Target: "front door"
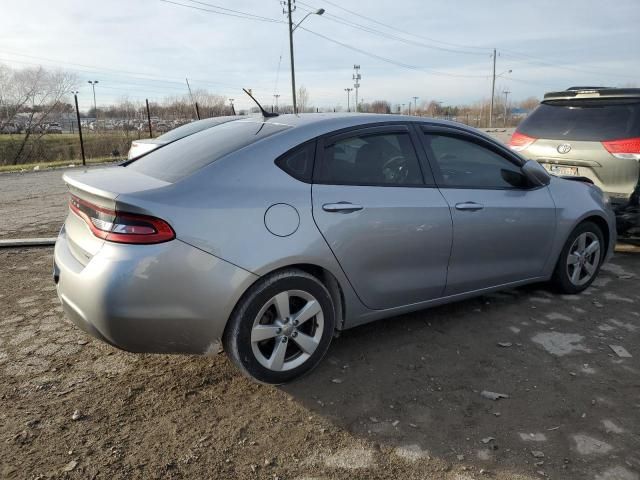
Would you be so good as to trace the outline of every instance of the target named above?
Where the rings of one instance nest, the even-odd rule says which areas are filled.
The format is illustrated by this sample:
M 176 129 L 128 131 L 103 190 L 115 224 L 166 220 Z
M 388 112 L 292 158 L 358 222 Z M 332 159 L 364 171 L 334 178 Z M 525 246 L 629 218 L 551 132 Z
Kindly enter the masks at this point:
M 453 241 L 445 294 L 451 295 L 528 279 L 541 275 L 551 250 L 555 232 L 556 218 L 555 206 L 547 187 L 531 188 L 516 161 L 510 158 L 508 153 L 479 137 L 468 135 L 425 130 L 423 140 L 438 184 L 450 208 L 453 221 Z
M 383 309 L 415 303 L 441 296 L 444 290 L 452 236 L 451 214 L 447 203 L 438 189 L 434 187 L 431 172 L 423 172 L 414 145 L 418 138 L 403 125 L 355 130 L 322 142 L 312 189 L 314 218 L 320 230 L 362 302 L 371 309 Z

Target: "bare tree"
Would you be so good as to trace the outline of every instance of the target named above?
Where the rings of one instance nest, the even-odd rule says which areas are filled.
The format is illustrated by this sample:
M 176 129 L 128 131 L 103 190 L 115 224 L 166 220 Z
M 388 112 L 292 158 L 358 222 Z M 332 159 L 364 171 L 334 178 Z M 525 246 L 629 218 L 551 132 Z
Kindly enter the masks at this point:
M 299 86 L 297 94 L 297 107 L 299 112 L 302 113 L 309 111 L 310 107 L 310 97 L 308 91 L 305 86 Z
M 390 114 L 391 112 L 391 106 L 389 102 L 385 100 L 376 100 L 371 103 L 369 111 L 373 113 L 377 113 Z
M 25 133 L 9 164 L 16 164 L 29 158 L 29 152 L 27 146 L 32 135 L 38 134 L 36 140 L 40 138 L 44 133 L 43 125 L 69 109 L 67 99 L 77 82 L 75 75 L 62 71 L 48 71 L 41 67 L 16 70 L 3 65 L 0 69 L 0 110 L 3 114 L 0 123 L 0 131 L 8 124 L 22 124 Z

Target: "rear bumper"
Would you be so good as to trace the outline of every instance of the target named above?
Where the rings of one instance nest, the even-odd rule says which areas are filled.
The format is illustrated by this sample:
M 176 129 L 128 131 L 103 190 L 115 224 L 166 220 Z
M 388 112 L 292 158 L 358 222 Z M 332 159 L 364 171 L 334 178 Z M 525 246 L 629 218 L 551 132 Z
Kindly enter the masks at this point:
M 177 240 L 155 245 L 125 245 L 106 242 L 85 266 L 76 259 L 69 248 L 68 240 L 63 229 L 55 246 L 54 275 L 57 279 L 57 291 L 66 315 L 80 328 L 93 336 L 121 349 L 134 352 L 163 353 L 208 353 L 216 351 L 228 319 L 239 297 L 257 277 L 253 274 Z

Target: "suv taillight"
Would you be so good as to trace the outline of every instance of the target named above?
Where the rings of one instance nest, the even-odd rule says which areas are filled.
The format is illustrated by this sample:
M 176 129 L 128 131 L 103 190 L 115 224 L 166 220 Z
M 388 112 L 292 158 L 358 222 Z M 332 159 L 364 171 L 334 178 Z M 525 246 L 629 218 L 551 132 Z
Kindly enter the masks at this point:
M 97 206 L 72 194 L 69 201 L 70 209 L 87 223 L 93 234 L 97 237 L 111 242 L 133 244 L 153 244 L 165 242 L 175 238 L 175 233 L 168 223 L 158 218 L 144 215 L 116 211 Z
M 640 137 L 633 138 L 603 141 L 602 143 L 605 149 L 615 157 L 623 159 L 631 159 L 640 160 Z
M 508 144 L 511 149 L 515 151 L 521 151 L 525 149 L 538 139 L 528 136 L 517 131 L 515 131 L 512 136 Z

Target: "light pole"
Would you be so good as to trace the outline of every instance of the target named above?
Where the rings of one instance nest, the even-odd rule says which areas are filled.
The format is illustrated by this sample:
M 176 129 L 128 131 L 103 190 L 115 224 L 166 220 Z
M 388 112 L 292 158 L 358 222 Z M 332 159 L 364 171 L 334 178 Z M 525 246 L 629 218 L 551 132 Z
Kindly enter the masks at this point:
M 413 96 L 414 104 L 414 115 L 418 114 L 417 113 L 417 99 L 420 97 L 416 96 Z
M 278 112 L 278 100 L 280 96 L 280 94 L 274 94 L 275 102 L 275 111 Z
M 504 90 L 503 93 L 505 96 L 504 115 L 504 125 L 505 129 L 507 125 L 507 113 L 508 115 L 507 102 L 508 96 L 511 92 L 507 90 Z
M 229 98 L 230 105 L 232 113 L 232 115 L 233 115 L 237 114 L 235 112 L 234 103 L 233 105 L 234 100 L 233 98 Z
M 95 85 L 99 83 L 100 82 L 96 80 L 94 81 L 89 80 L 88 83 L 91 84 L 93 92 L 94 104 L 94 113 L 96 117 L 96 125 L 97 123 L 97 109 L 96 100 Z
M 293 33 L 301 24 L 305 19 L 311 15 L 322 15 L 325 11 L 322 7 L 315 12 L 311 12 L 304 16 L 295 26 L 292 19 L 292 0 L 287 0 L 289 34 L 291 73 L 292 97 L 294 114 L 297 113 L 296 91 L 295 82 L 294 50 L 293 45 Z
M 354 89 L 350 88 L 346 88 L 343 90 L 347 92 L 347 102 L 348 112 L 350 112 L 350 92 Z

